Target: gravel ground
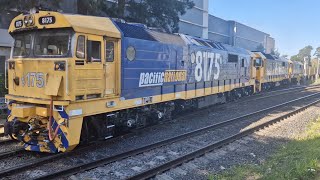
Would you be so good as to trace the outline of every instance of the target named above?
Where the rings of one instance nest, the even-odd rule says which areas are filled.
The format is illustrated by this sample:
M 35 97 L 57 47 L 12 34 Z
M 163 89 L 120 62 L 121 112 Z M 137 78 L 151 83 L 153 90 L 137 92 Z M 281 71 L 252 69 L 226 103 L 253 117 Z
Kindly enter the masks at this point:
M 115 143 L 107 147 L 97 147 L 97 150 L 91 152 L 79 154 L 67 159 L 60 160 L 50 164 L 42 166 L 31 171 L 23 172 L 14 178 L 31 178 L 49 172 L 59 170 L 66 167 L 100 158 L 106 156 L 111 156 L 115 154 L 137 148 L 138 147 L 175 136 L 186 132 L 229 119 L 251 112 L 277 104 L 293 99 L 313 93 L 315 90 L 306 92 L 294 92 L 290 94 L 281 95 L 281 98 L 277 97 L 272 97 L 254 102 L 239 101 L 235 103 L 230 103 L 213 107 L 194 115 L 182 118 L 179 120 L 169 124 L 165 124 L 151 128 L 145 129 L 135 136 L 123 140 Z M 93 175 L 99 171 L 92 171 Z M 139 170 L 138 166 L 134 170 Z M 176 154 L 173 150 L 172 155 Z M 157 158 L 161 160 L 162 156 Z M 289 109 L 294 108 L 290 106 Z M 116 162 L 120 165 L 122 163 Z M 109 171 L 105 169 L 104 171 Z
M 21 148 L 22 146 L 22 144 L 16 141 L 12 141 L 8 142 L 4 144 L 0 145 L 0 153 L 4 153 L 5 152 L 10 151 Z M 9 140 L 9 138 L 5 137 L 0 137 L 0 141 Z
M 168 146 L 162 147 L 134 157 L 130 159 L 125 159 L 121 161 L 114 163 L 109 164 L 105 166 L 97 168 L 91 171 L 73 176 L 79 179 L 95 178 L 98 179 L 102 178 L 111 179 L 124 179 L 137 173 L 163 163 L 174 159 L 182 155 L 186 154 L 230 136 L 239 132 L 245 129 L 253 124 L 258 124 L 256 123 L 257 117 L 251 118 L 244 122 L 240 122 L 235 125 L 230 125 L 215 131 L 210 131 L 203 135 L 188 139 Z M 310 102 L 310 99 L 304 103 L 301 102 L 297 103 L 290 107 L 281 108 L 273 113 L 266 116 L 259 121 L 259 124 L 285 114 L 289 111 L 296 109 Z
M 208 179 L 209 174 L 215 174 L 227 170 L 235 165 L 252 164 L 260 164 L 263 162 L 279 148 L 305 131 L 307 127 L 311 122 L 320 117 L 320 103 L 315 106 L 310 108 L 305 111 L 287 119 L 267 128 L 232 143 L 218 150 L 206 154 L 206 155 L 189 162 L 169 171 L 157 176 L 155 179 L 164 179 L 168 180 L 173 179 Z

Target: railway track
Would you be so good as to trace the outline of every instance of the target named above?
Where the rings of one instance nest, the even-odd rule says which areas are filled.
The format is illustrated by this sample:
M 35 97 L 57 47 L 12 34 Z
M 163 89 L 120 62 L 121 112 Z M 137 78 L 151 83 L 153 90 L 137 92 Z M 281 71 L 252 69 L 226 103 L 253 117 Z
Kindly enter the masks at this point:
M 0 145 L 9 144 L 9 143 L 13 143 L 18 142 L 11 139 L 3 139 L 5 140 L 0 140 Z
M 156 149 L 158 150 L 163 147 L 177 143 L 192 138 L 206 134 L 215 130 L 220 129 L 229 125 L 235 124 L 256 116 L 262 114 L 290 105 L 290 104 L 308 100 L 309 102 L 311 98 L 320 98 L 320 93 L 313 93 L 313 94 L 299 98 L 274 106 L 267 108 L 235 118 L 219 123 L 212 125 L 165 140 L 152 144 L 136 149 L 118 154 L 114 156 L 107 157 L 92 161 L 88 163 L 84 163 L 68 168 L 41 176 L 36 179 L 53 179 L 55 178 L 69 176 L 77 173 L 82 172 L 98 167 L 107 165 L 116 162 L 124 160 L 128 158 L 136 156 Z M 157 166 L 148 169 L 144 171 L 137 174 L 132 174 L 128 179 L 143 179 L 152 177 L 159 173 L 186 162 L 186 159 L 190 160 L 201 155 L 205 153 L 213 150 L 229 143 L 233 141 L 249 134 L 257 130 L 265 127 L 292 115 L 305 109 L 319 102 L 319 100 L 317 100 L 298 109 L 290 112 L 280 117 L 275 118 L 269 121 L 229 136 L 216 141 L 216 142 L 210 144 L 192 151 L 189 153 Z M 0 176 L 3 175 L 1 172 Z
M 26 149 L 20 148 L 18 149 L 9 151 L 1 153 L 0 154 L 0 160 L 6 159 L 7 158 L 12 157 L 18 154 L 24 153 L 28 152 L 24 150 Z
M 196 158 L 204 155 L 209 152 L 227 145 L 235 141 L 262 129 L 263 129 L 273 124 L 285 119 L 306 109 L 311 106 L 316 104 L 320 102 L 320 99 L 318 99 L 313 102 L 294 111 L 279 117 L 275 118 L 270 121 L 264 123 L 254 127 L 238 133 L 233 135 L 214 143 L 182 156 L 173 160 L 147 170 L 132 176 L 126 179 L 134 180 L 138 180 L 151 178 L 157 175 L 176 167 Z
M 296 92 L 302 90 L 309 90 L 316 89 L 320 87 L 320 85 L 316 85 L 312 86 L 308 86 L 296 87 L 291 88 L 283 89 L 272 91 L 270 91 L 259 94 L 253 96 L 252 95 L 253 99 L 245 99 L 241 102 L 248 102 L 255 101 L 268 98 L 284 95 L 289 93 Z
M 84 151 L 89 151 L 94 148 L 95 145 L 94 145 L 90 147 L 80 148 L 70 153 L 68 153 L 52 155 L 36 159 L 29 160 L 24 163 L 11 168 L 5 169 L 3 169 L 0 173 L 0 177 L 3 177 L 15 174 L 28 169 L 32 169 L 32 167 L 34 167 L 48 163 L 67 157 L 71 156 L 78 153 L 78 154 Z M 252 116 L 256 115 L 260 112 L 256 111 L 258 112 L 251 113 L 244 116 L 243 116 L 229 120 L 231 122 L 225 122 L 216 124 L 209 127 L 199 129 L 190 133 L 189 136 L 190 137 L 199 133 L 199 135 L 202 131 L 209 130 L 213 130 L 227 125 L 233 121 L 236 121 L 236 119 L 240 120 Z M 112 157 L 107 158 L 107 160 L 102 160 L 102 162 L 97 166 L 97 165 L 93 167 L 92 168 L 96 167 L 116 161 L 120 159 L 123 159 L 130 156 L 121 155 L 123 156 L 120 155 L 113 157 L 115 159 L 111 159 Z M 2 155 L 0 153 L 0 159 L 4 159 L 7 157 L 11 157 L 17 154 L 22 153 L 23 149 L 19 149 L 21 150 L 17 152 L 7 152 Z M 188 138 L 187 135 L 183 135 L 179 137 L 177 135 L 176 139 L 171 139 L 172 143 L 181 140 Z M 279 91 L 282 92 L 291 91 L 293 90 L 308 89 L 304 87 L 299 87 L 295 88 L 291 88 Z M 152 149 L 149 150 L 151 150 L 157 147 L 165 146 L 167 142 L 162 142 L 162 144 L 159 142 L 152 147 L 148 147 Z M 263 110 L 261 110 L 261 113 L 270 110 L 271 110 L 281 106 L 280 105 L 269 108 L 267 108 Z M 72 168 L 70 174 L 73 174 L 77 172 L 76 170 L 72 170 L 74 168 Z M 134 154 L 138 152 L 136 150 L 131 152 L 132 153 Z M 81 166 L 80 168 L 87 169 L 85 164 L 82 168 Z M 118 140 L 114 138 L 112 142 L 118 141 Z M 313 89 L 317 87 L 315 87 L 309 87 L 309 89 Z M 106 145 L 106 142 L 102 142 L 101 144 Z M 140 149 L 140 150 L 141 152 L 146 150 Z M 129 154 L 130 152 L 126 152 L 125 154 Z M 98 162 L 93 162 L 94 165 Z M 131 135 L 127 135 L 125 136 L 129 136 Z M 189 115 L 185 116 L 186 117 Z
M 74 154 L 80 153 L 84 151 L 89 151 L 93 149 L 100 144 L 102 144 L 107 145 L 116 141 L 118 141 L 123 138 L 130 137 L 131 135 L 130 133 L 123 136 L 119 136 L 112 139 L 106 140 L 108 141 L 94 143 L 84 146 L 81 147 L 71 152 L 62 153 L 58 154 L 48 155 L 40 158 L 29 160 L 26 162 L 22 164 L 17 165 L 17 166 L 1 170 L 0 173 L 0 177 L 5 177 L 19 172 L 25 170 L 30 169 L 37 166 L 48 163 L 52 161 L 61 159 L 70 156 Z M 0 160 L 2 160 L 9 157 L 12 157 L 18 154 L 23 153 L 35 153 L 37 152 L 26 151 L 26 150 L 22 148 L 20 149 L 14 150 L 2 153 L 0 153 Z

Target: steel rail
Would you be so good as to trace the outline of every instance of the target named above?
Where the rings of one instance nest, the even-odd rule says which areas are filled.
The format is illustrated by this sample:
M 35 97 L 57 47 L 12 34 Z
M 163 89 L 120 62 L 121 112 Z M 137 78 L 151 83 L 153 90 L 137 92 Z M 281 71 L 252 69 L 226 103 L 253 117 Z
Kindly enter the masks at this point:
M 11 143 L 15 142 L 15 140 L 11 139 L 6 139 L 4 140 L 0 140 L 0 145 Z
M 88 170 L 108 164 L 133 156 L 155 149 L 179 141 L 184 140 L 195 135 L 207 132 L 209 130 L 213 130 L 233 123 L 246 118 L 251 117 L 258 114 L 267 112 L 283 106 L 285 106 L 291 103 L 318 95 L 320 95 L 320 93 L 313 93 L 313 94 L 302 97 L 274 106 L 267 108 L 251 113 L 235 118 L 218 123 L 202 128 L 193 131 L 168 139 L 149 145 L 136 149 L 121 153 L 113 156 L 107 157 L 98 160 L 90 161 L 92 162 L 82 164 L 56 172 L 38 177 L 37 179 L 54 179 L 58 177 L 63 177 L 81 172 Z
M 25 149 L 23 148 L 19 148 L 21 149 L 18 149 L 10 151 L 0 153 L 0 160 L 2 160 L 6 158 L 11 157 L 20 153 L 24 153 L 29 151 L 25 151 Z
M 58 160 L 72 155 L 75 154 L 80 153 L 84 151 L 88 151 L 92 149 L 92 148 L 96 149 L 97 145 L 102 144 L 101 142 L 95 142 L 78 148 L 73 151 L 58 154 L 48 155 L 48 156 L 37 159 L 30 160 L 22 164 L 17 165 L 17 166 L 5 169 L 2 169 L 0 172 L 0 177 L 4 177 L 12 175 L 20 172 L 37 166 L 40 165 L 48 163 L 54 160 Z M 109 144 L 119 140 L 119 139 L 128 137 L 131 135 L 130 133 L 125 135 L 116 137 L 107 141 L 104 141 L 103 144 Z M 30 152 L 32 151 L 27 151 L 23 149 L 26 152 Z M 0 157 L 1 159 L 1 155 L 0 153 Z
M 273 119 L 269 121 L 249 129 L 243 131 L 234 135 L 228 137 L 220 141 L 211 144 L 203 148 L 202 148 L 190 153 L 168 162 L 161 165 L 145 171 L 128 178 L 128 180 L 138 180 L 151 178 L 159 174 L 169 170 L 182 164 L 194 159 L 214 150 L 222 147 L 251 134 L 255 132 L 265 128 L 273 124 L 281 121 L 310 107 L 320 102 L 320 99 L 317 100 L 303 107 L 291 112 L 279 117 Z
M 300 90 L 305 90 L 305 91 L 319 88 L 320 86 L 320 85 L 314 85 L 312 86 L 306 86 L 293 88 L 283 89 L 275 91 L 265 92 L 267 93 L 258 94 L 251 97 L 254 97 L 254 99 L 245 99 L 242 101 L 240 102 L 248 102 L 255 101 L 272 97 L 274 97 L 290 93 L 299 91 Z M 276 93 L 278 93 L 277 94 L 273 94 Z M 279 93 L 276 92 L 281 92 Z M 269 94 L 271 95 L 268 95 Z M 259 96 L 260 95 L 262 96 Z

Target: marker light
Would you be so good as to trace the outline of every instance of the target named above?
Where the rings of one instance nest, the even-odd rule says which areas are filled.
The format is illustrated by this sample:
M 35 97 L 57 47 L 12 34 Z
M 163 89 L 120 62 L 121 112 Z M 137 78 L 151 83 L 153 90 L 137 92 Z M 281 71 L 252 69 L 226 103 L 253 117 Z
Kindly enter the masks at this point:
M 56 61 L 58 62 L 54 62 L 54 70 L 57 71 L 65 71 L 65 62 L 63 61 Z

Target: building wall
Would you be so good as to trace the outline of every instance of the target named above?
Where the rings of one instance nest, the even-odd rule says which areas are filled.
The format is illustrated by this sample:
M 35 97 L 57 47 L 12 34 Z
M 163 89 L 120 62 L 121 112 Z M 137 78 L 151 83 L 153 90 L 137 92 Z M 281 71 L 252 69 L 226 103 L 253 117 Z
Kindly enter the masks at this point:
M 230 44 L 231 42 L 230 29 L 230 24 L 226 21 L 220 18 L 216 17 L 212 15 L 209 15 L 209 19 L 208 20 L 209 24 L 208 35 L 208 39 L 214 40 L 220 42 L 227 44 Z
M 269 34 L 245 25 L 238 22 L 234 21 L 225 20 L 215 16 L 208 14 L 208 0 L 194 0 L 195 7 L 187 11 L 185 15 L 181 16 L 180 23 L 180 28 L 179 33 L 188 34 L 194 36 L 205 38 L 232 45 L 244 48 L 250 50 L 255 50 L 259 45 L 263 45 L 267 53 L 271 53 L 271 50 L 275 48 L 275 41 Z M 209 2 L 212 3 L 212 1 Z
M 10 52 L 12 51 L 10 51 L 13 41 L 12 37 L 9 34 L 7 30 L 8 29 L 0 29 L 0 55 L 1 57 L 5 57 L 5 59 L 8 59 L 10 56 Z M 3 68 L 1 67 L 0 67 L 1 70 Z M 2 64 L 1 61 L 0 64 Z
M 266 51 L 270 52 L 272 48 L 273 50 L 274 48 L 274 46 L 267 46 L 267 38 L 271 36 L 270 35 L 261 31 L 257 30 L 253 28 L 237 22 L 231 21 L 230 23 L 234 26 L 232 27 L 236 27 L 236 32 L 233 33 L 234 39 L 233 45 L 240 47 L 242 47 L 249 50 L 257 50 L 257 47 L 261 45 L 263 45 Z
M 265 42 L 267 42 L 266 47 L 266 53 L 271 53 L 271 51 L 275 49 L 275 39 L 271 37 L 267 37 L 267 41 Z
M 187 10 L 186 14 L 180 17 L 179 29 L 179 33 L 187 34 L 199 37 L 208 38 L 208 0 L 194 0 L 195 6 L 191 9 Z
M 245 25 L 241 23 L 234 21 L 229 21 L 216 17 L 212 15 L 209 15 L 209 39 L 239 47 L 241 47 L 252 51 L 257 50 L 257 46 L 263 45 L 267 53 L 271 53 L 271 50 L 275 48 L 275 41 L 269 34 Z
M 0 47 L 0 56 L 5 58 L 6 60 L 10 58 L 11 47 Z M 1 66 L 0 69 L 2 68 Z

